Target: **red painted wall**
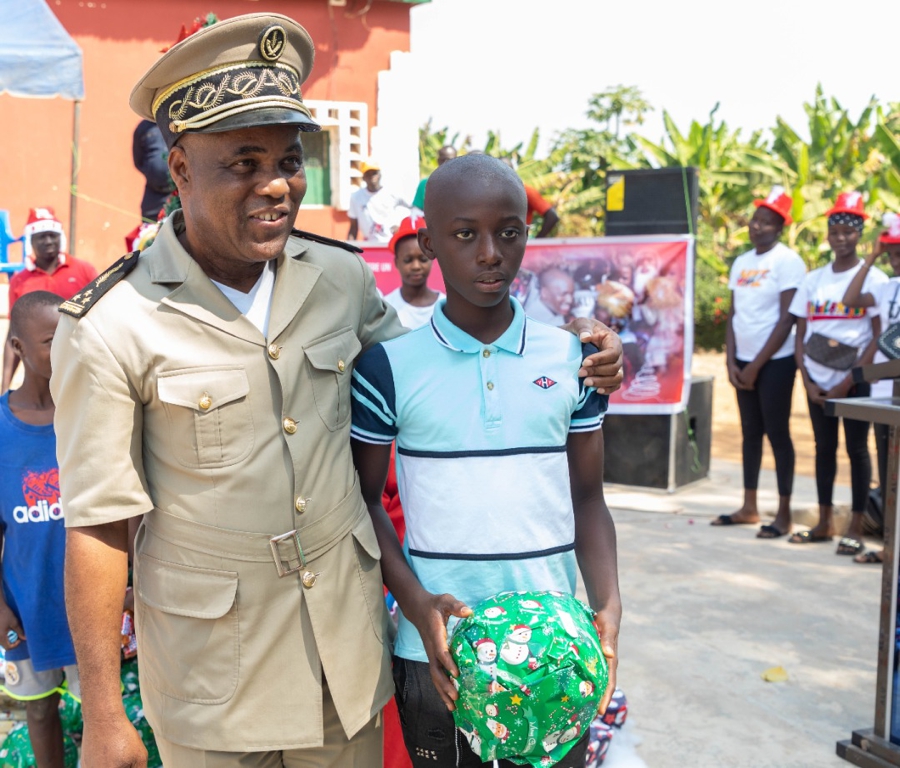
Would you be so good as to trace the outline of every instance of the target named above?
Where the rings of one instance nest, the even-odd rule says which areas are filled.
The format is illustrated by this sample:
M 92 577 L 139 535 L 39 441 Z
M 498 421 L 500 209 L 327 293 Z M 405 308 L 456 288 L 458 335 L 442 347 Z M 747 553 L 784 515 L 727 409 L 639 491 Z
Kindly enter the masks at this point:
M 367 102 L 370 126 L 376 115 L 377 73 L 388 68 L 392 50 L 409 51 L 409 5 L 378 0 L 364 16 L 352 17 L 352 1 L 347 8 L 329 6 L 326 0 L 269 0 L 264 4 L 247 0 L 47 0 L 50 7 L 83 50 L 86 98 L 82 104 L 78 188 L 83 198 L 78 198 L 75 254 L 103 268 L 125 252 L 124 236 L 139 223 L 143 178 L 133 167 L 131 155 L 132 132 L 139 119 L 128 107 L 128 96 L 139 78 L 159 56 L 160 49 L 174 42 L 182 25 L 211 11 L 221 19 L 262 10 L 289 15 L 307 28 L 316 44 L 316 65 L 303 90 L 304 98 Z M 21 233 L 30 207 L 51 205 L 69 230 L 69 189 L 73 104 L 59 99 L 24 99 L 1 95 L 0 100 L 0 131 L 5 149 L 0 178 L 0 209 L 10 210 L 14 234 Z M 328 236 L 343 237 L 347 230 L 346 214 L 327 208 L 301 211 L 297 225 Z

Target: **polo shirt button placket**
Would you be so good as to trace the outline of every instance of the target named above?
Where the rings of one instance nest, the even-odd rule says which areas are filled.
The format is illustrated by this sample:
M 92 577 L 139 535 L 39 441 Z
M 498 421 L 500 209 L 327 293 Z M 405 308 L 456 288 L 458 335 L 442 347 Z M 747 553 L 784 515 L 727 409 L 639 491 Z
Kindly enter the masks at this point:
M 497 349 L 492 347 L 484 347 L 481 354 L 480 363 L 482 379 L 485 383 L 484 402 L 485 426 L 489 428 L 498 426 L 501 421 L 501 413 L 499 397 L 497 386 L 498 371 L 497 364 Z

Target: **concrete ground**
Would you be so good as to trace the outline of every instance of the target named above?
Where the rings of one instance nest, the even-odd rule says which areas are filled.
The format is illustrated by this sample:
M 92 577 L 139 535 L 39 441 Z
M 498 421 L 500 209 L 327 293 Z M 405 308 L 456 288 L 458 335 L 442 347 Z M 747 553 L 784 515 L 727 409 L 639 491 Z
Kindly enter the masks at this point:
M 850 558 L 834 555 L 834 544 L 789 545 L 786 540 L 764 541 L 755 539 L 756 526 L 711 527 L 712 517 L 739 507 L 742 483 L 739 464 L 714 460 L 710 478 L 674 494 L 612 486 L 606 492 L 617 525 L 620 577 L 624 608 L 620 642 L 619 685 L 627 694 L 633 732 L 643 740 L 636 753 L 652 768 L 695 766 L 702 768 L 805 768 L 849 765 L 835 755 L 835 741 L 849 738 L 852 730 L 873 725 L 880 579 L 880 567 L 854 564 Z M 813 479 L 797 476 L 794 498 L 798 509 L 816 506 Z M 774 472 L 763 470 L 760 486 L 761 509 L 775 510 Z M 790 678 L 784 683 L 765 683 L 762 672 L 782 665 Z M 835 502 L 849 502 L 849 487 L 837 486 Z

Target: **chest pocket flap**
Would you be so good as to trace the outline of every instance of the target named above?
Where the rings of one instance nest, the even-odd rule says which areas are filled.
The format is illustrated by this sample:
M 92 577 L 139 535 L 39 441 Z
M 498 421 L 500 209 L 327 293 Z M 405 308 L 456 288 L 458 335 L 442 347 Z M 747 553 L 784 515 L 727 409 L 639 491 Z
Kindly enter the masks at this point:
M 249 380 L 245 368 L 230 366 L 208 366 L 160 373 L 157 382 L 158 395 L 168 418 L 167 440 L 168 444 L 168 456 L 174 457 L 181 465 L 192 468 L 218 468 L 233 465 L 249 457 L 254 443 L 253 419 L 249 401 L 250 389 Z
M 321 339 L 315 340 L 303 348 L 309 364 L 307 368 L 318 412 L 326 427 L 332 432 L 346 425 L 350 417 L 352 363 L 362 349 L 361 344 L 354 331 L 348 328 Z
M 160 375 L 158 381 L 159 398 L 164 402 L 200 411 L 209 411 L 232 402 L 246 396 L 250 389 L 247 374 L 243 368 L 228 368 L 207 367 L 183 371 L 167 372 Z
M 305 348 L 305 353 L 311 365 L 318 370 L 329 371 L 339 374 L 350 374 L 351 362 L 358 355 L 362 348 L 357 336 L 351 329 L 347 329 L 329 338 L 314 342 Z

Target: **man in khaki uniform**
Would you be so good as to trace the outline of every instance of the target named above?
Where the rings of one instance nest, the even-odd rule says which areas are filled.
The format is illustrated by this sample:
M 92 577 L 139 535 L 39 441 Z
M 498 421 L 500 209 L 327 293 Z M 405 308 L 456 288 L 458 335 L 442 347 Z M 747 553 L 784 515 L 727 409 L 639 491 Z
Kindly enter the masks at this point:
M 313 45 L 304 29 L 285 16 L 254 14 L 220 22 L 173 47 L 144 77 L 131 96 L 138 114 L 156 119 L 170 148 L 169 165 L 183 203 L 145 253 L 124 258 L 66 304 L 52 354 L 62 498 L 68 529 L 66 568 L 67 604 L 81 672 L 85 729 L 82 763 L 86 768 L 145 766 L 145 751 L 122 710 L 118 678 L 118 625 L 125 585 L 129 519 L 144 516 L 135 544 L 135 585 L 143 699 L 166 768 L 257 766 L 368 768 L 381 765 L 380 711 L 392 693 L 378 543 L 361 497 L 349 450 L 350 380 L 353 361 L 365 347 L 403 332 L 395 314 L 378 297 L 371 272 L 351 247 L 290 230 L 306 187 L 298 131 L 316 130 L 298 90 L 312 67 Z M 598 331 L 607 348 L 589 369 L 599 386 L 615 387 L 621 378 L 619 341 Z

